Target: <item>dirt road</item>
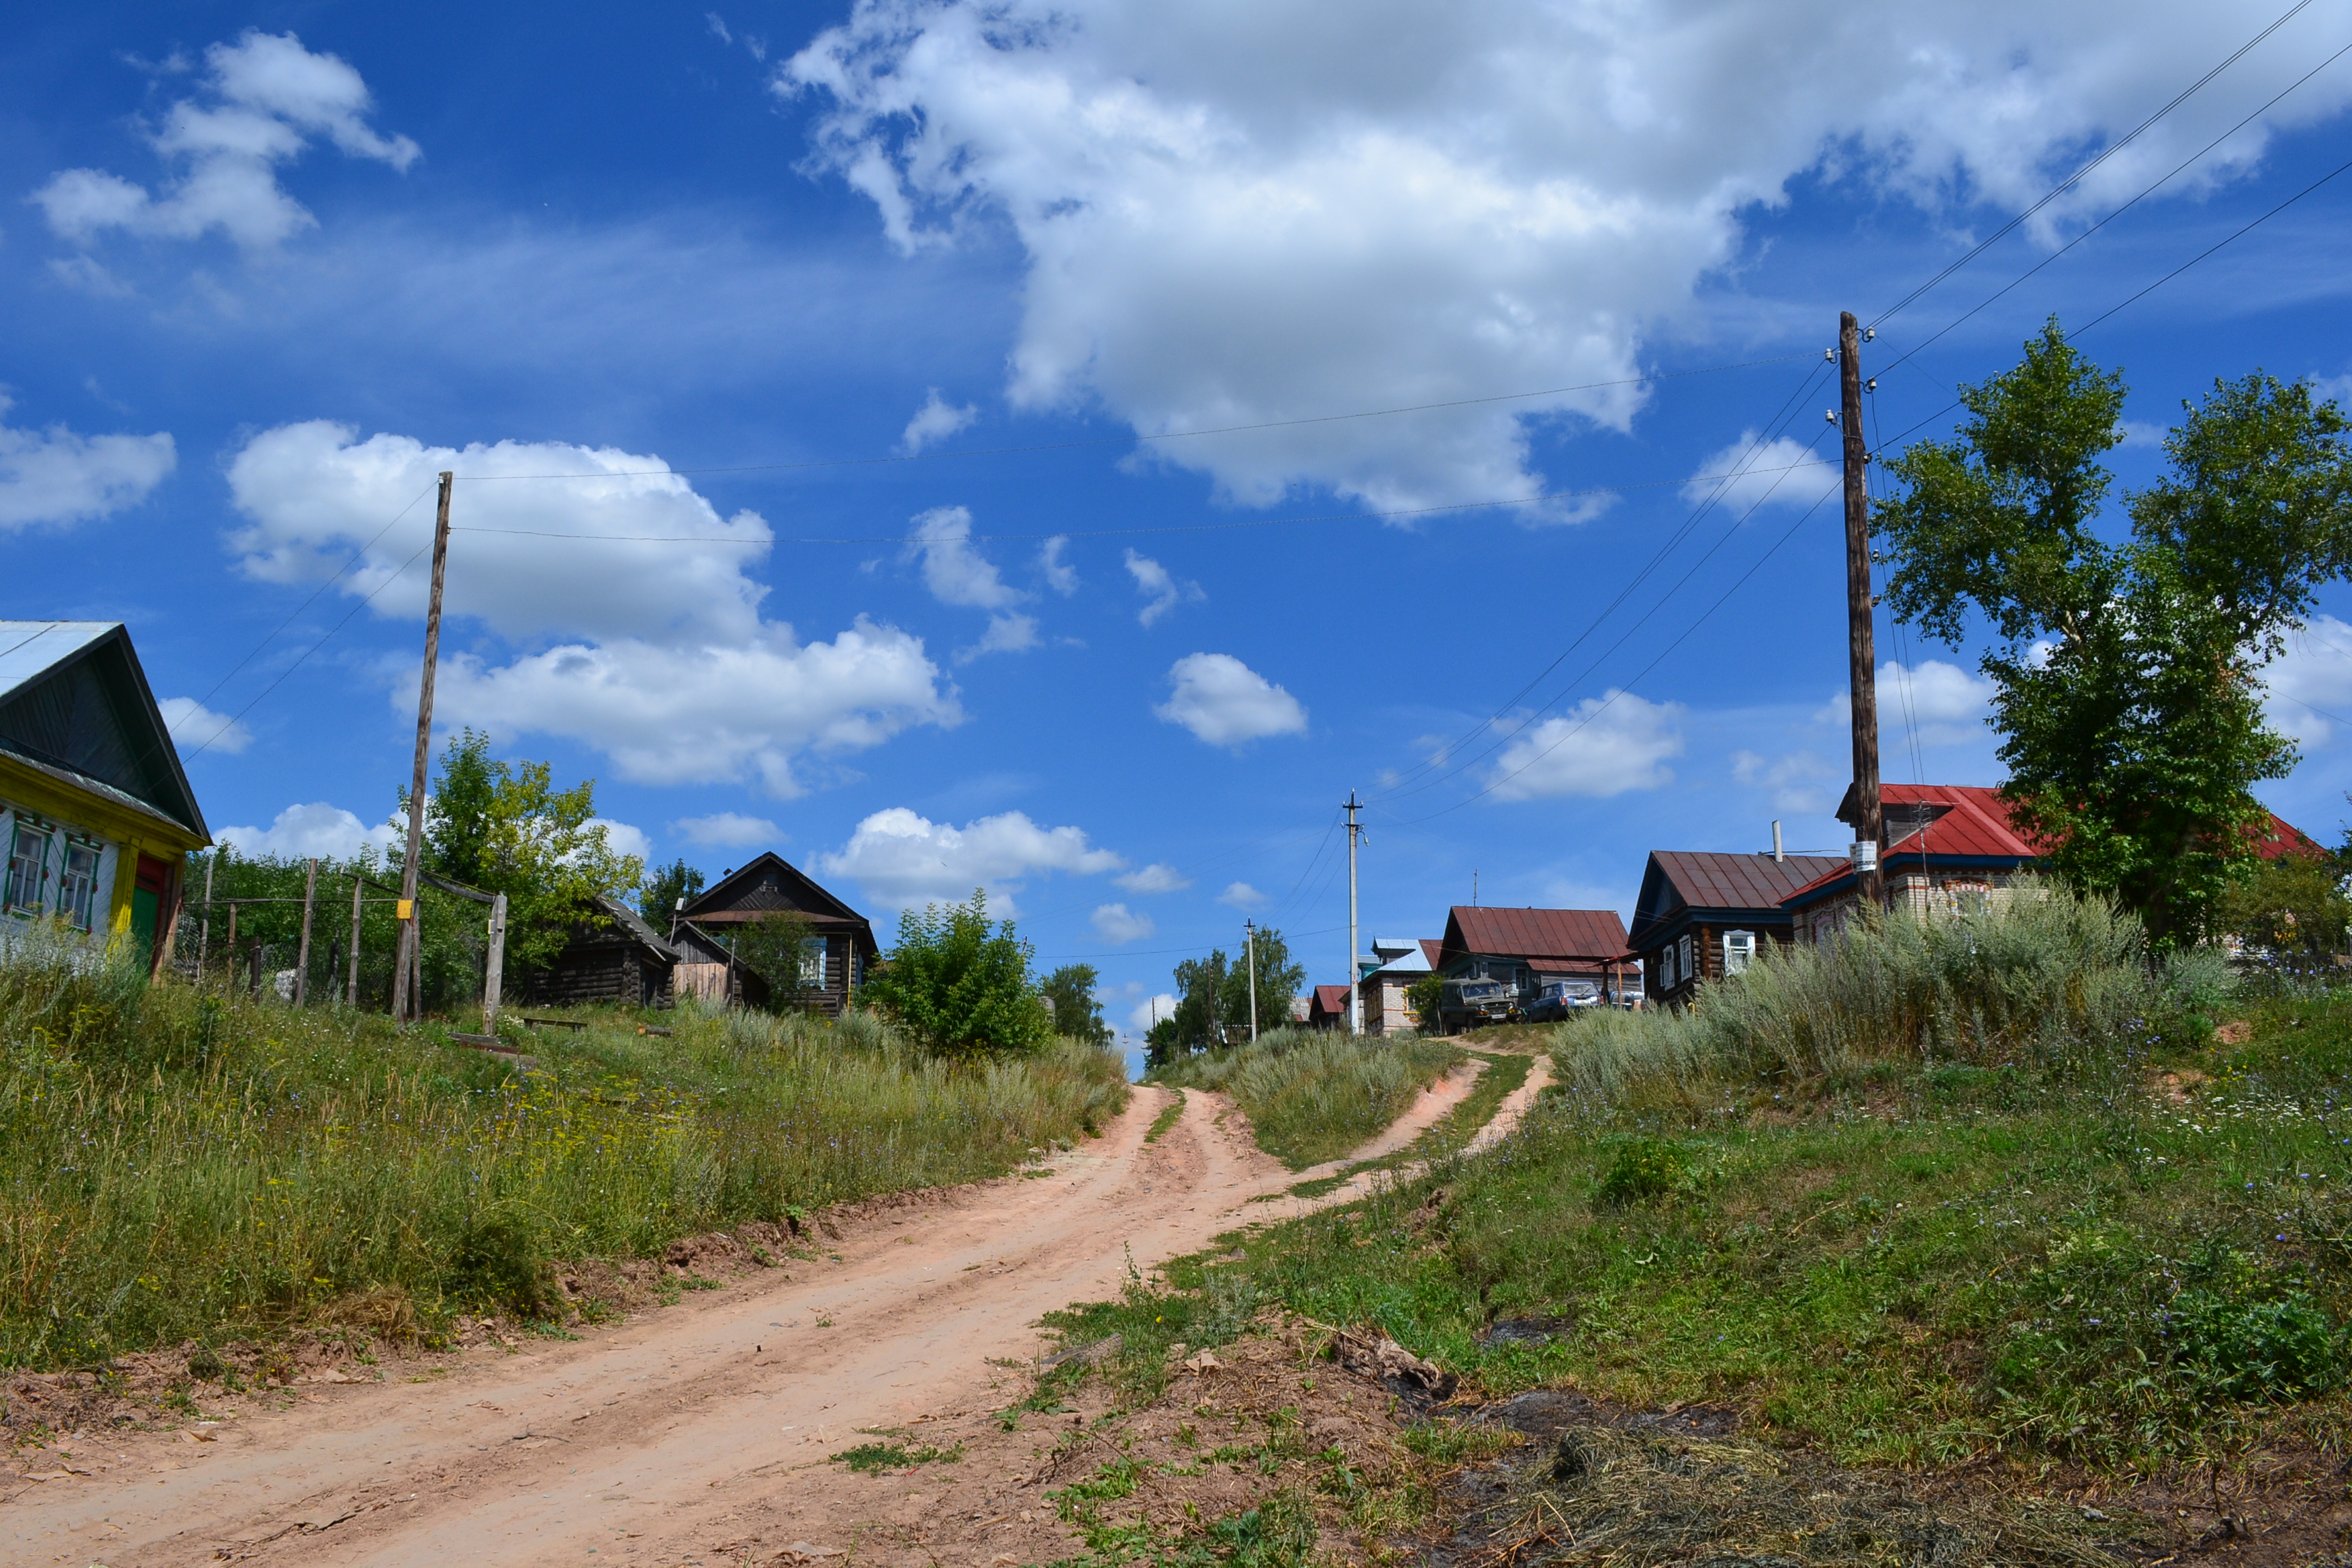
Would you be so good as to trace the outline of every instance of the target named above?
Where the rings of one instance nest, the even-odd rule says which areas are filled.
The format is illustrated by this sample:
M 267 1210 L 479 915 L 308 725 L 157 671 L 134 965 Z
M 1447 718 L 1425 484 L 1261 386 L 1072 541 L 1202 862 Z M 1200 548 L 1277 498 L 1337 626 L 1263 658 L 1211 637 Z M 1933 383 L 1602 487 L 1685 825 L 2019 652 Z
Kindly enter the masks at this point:
M 1034 1358 L 1044 1312 L 1115 1293 L 1131 1268 L 1147 1269 L 1283 1205 L 1248 1205 L 1302 1179 L 1256 1150 L 1223 1097 L 1193 1090 L 1182 1118 L 1156 1142 L 1144 1141 L 1167 1091 L 1142 1087 L 1106 1136 L 1056 1161 L 1050 1177 L 1001 1181 L 936 1195 L 845 1237 L 833 1256 L 762 1273 L 584 1340 L 384 1366 L 387 1382 L 308 1388 L 289 1407 L 257 1398 L 192 1441 L 186 1433 L 82 1438 L 46 1482 L 0 1482 L 0 1530 L 9 1563 L 188 1564 L 218 1561 L 426 1565 L 713 1563 L 743 1537 L 746 1518 L 802 1531 L 811 1545 L 839 1550 L 858 1510 L 873 1506 L 871 1481 L 824 1461 L 873 1427 L 911 1428 L 1000 1407 L 1026 1386 L 990 1363 Z M 1467 1075 L 1441 1080 L 1381 1142 L 1393 1148 L 1438 1119 L 1467 1091 Z M 1532 1099 L 1532 1085 L 1505 1112 L 1512 1122 Z

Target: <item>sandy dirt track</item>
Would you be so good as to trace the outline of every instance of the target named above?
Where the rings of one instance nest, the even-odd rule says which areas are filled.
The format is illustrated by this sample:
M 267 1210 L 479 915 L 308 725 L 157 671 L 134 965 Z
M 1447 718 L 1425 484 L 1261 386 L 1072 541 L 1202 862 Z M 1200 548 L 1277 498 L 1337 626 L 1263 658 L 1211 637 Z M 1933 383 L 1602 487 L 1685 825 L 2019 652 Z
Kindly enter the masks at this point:
M 225 1562 L 430 1565 L 719 1562 L 751 1512 L 804 1524 L 809 1543 L 834 1548 L 871 1489 L 824 1456 L 859 1442 L 858 1428 L 905 1428 L 1000 1407 L 1026 1387 L 992 1363 L 1034 1358 L 1044 1312 L 1116 1293 L 1127 1273 L 1202 1247 L 1242 1222 L 1293 1212 L 1294 1204 L 1251 1204 L 1318 1172 L 1290 1173 L 1256 1149 L 1224 1097 L 1192 1090 L 1184 1116 L 1155 1143 L 1144 1139 L 1168 1092 L 1141 1087 L 1106 1136 L 1056 1160 L 1051 1177 L 1013 1178 L 935 1194 L 875 1219 L 816 1261 L 797 1261 L 581 1341 L 385 1367 L 389 1382 L 310 1389 L 289 1408 L 247 1407 L 195 1443 L 178 1434 L 146 1434 L 82 1445 L 74 1473 L 0 1494 L 0 1538 L 7 1563 L 119 1567 Z M 1441 1079 L 1364 1157 L 1402 1146 L 1461 1100 L 1475 1073 Z M 1514 1123 L 1540 1087 L 1538 1070 L 1491 1127 Z

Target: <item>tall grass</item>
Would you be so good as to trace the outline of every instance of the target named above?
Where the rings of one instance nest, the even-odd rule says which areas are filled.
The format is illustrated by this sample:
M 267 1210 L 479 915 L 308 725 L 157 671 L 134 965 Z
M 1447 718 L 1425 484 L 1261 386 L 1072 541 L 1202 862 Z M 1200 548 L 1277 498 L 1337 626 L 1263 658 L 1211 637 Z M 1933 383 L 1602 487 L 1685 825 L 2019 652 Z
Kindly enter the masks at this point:
M 2137 920 L 2061 888 L 2027 888 L 1993 910 L 1963 920 L 1871 915 L 1830 944 L 1765 949 L 1747 973 L 1704 986 L 1687 1010 L 1602 1014 L 1562 1026 L 1554 1050 L 1563 1081 L 1616 1100 L 1646 1093 L 1704 1094 L 1727 1082 L 1817 1079 L 1878 1062 L 2063 1065 L 2101 1055 L 2116 1043 L 2179 1026 L 2195 1008 L 2215 1005 L 2230 982 L 2226 964 L 2208 952 L 2185 952 L 2160 970 L 2150 968 Z
M 1261 1147 L 1295 1171 L 1343 1155 L 1390 1126 L 1432 1081 L 1463 1056 L 1453 1046 L 1415 1037 L 1377 1038 L 1284 1027 L 1267 1033 L 1250 1045 L 1182 1059 L 1147 1075 L 1150 1082 L 1229 1092 L 1250 1120 Z
M 32 934 L 0 957 L 0 1365 L 70 1366 L 179 1339 L 242 1331 L 333 1312 L 344 1297 L 396 1291 L 425 1319 L 493 1299 L 523 1311 L 541 1310 L 541 1265 L 555 1258 L 649 1254 L 679 1236 L 887 1192 L 974 1179 L 1009 1171 L 1033 1149 L 1091 1131 L 1124 1102 L 1121 1064 L 1108 1053 L 1067 1043 L 1030 1059 L 962 1068 L 923 1058 L 869 1017 L 841 1023 L 686 1010 L 659 1016 L 670 1037 L 638 1035 L 635 1019 L 607 1013 L 580 1033 L 533 1037 L 534 1071 L 394 1028 L 379 1016 L 291 1009 L 143 979 L 133 968 Z

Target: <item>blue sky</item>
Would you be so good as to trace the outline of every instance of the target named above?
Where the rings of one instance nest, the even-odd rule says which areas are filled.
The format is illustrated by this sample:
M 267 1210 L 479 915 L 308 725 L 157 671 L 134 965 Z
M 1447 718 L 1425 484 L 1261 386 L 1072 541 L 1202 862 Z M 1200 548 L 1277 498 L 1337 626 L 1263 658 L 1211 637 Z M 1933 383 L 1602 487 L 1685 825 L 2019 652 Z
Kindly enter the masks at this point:
M 1352 788 L 1368 799 L 1364 934 L 1435 935 L 1457 901 L 1628 907 L 1649 849 L 1685 848 L 1832 848 L 1846 763 L 1842 542 L 1826 483 L 1824 348 L 1843 307 L 1872 320 L 2251 39 L 2278 11 L 2173 5 L 1612 7 L 1008 3 L 539 13 L 307 5 L 47 6 L 0 33 L 0 616 L 124 619 L 174 713 L 208 816 L 253 849 L 345 849 L 386 817 L 407 771 L 433 471 L 458 471 L 440 714 L 596 786 L 621 841 L 717 871 L 773 847 L 873 914 L 987 884 L 1049 963 L 1094 962 L 1117 1024 L 1167 989 L 1172 963 L 1272 921 L 1328 980 L 1344 973 L 1345 886 L 1336 807 Z M 1879 333 L 1874 440 L 1947 431 L 1951 385 L 2003 369 L 2044 315 L 2088 322 L 2340 163 L 2352 14 L 2311 5 Z M 2123 481 L 2146 482 L 2180 400 L 2252 368 L 2346 386 L 2345 179 L 2323 186 L 2083 336 L 2133 387 Z M 1975 658 L 1880 623 L 1888 779 L 1997 783 Z M 2352 596 L 2340 589 L 2273 680 L 2305 760 L 2265 797 L 2307 831 L 2339 837 L 2352 701 Z M 2053 261 L 2053 254 L 2181 163 L 2184 171 Z

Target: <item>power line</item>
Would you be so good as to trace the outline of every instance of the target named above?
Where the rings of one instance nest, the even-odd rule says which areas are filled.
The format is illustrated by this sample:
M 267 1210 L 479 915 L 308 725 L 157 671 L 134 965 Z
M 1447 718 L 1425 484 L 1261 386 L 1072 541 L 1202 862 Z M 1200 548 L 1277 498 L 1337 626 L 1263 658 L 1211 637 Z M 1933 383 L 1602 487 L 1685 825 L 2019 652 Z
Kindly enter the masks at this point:
M 1761 367 L 1804 358 L 1802 353 L 1653 374 L 1540 390 L 1239 425 L 1155 433 L 1135 432 L 1121 436 L 1025 446 L 911 453 L 886 457 L 636 470 L 610 470 L 561 474 L 459 475 L 467 480 L 554 480 L 784 471 L 833 468 L 883 466 L 972 457 L 1020 455 L 1286 428 L 1540 398 Z
M 2296 0 L 2295 4 L 2119 140 L 2105 148 L 1993 233 L 1886 309 L 1870 323 L 1874 329 L 1954 274 L 2076 184 L 2110 158 L 2118 153 L 2312 4 L 2312 0 Z

